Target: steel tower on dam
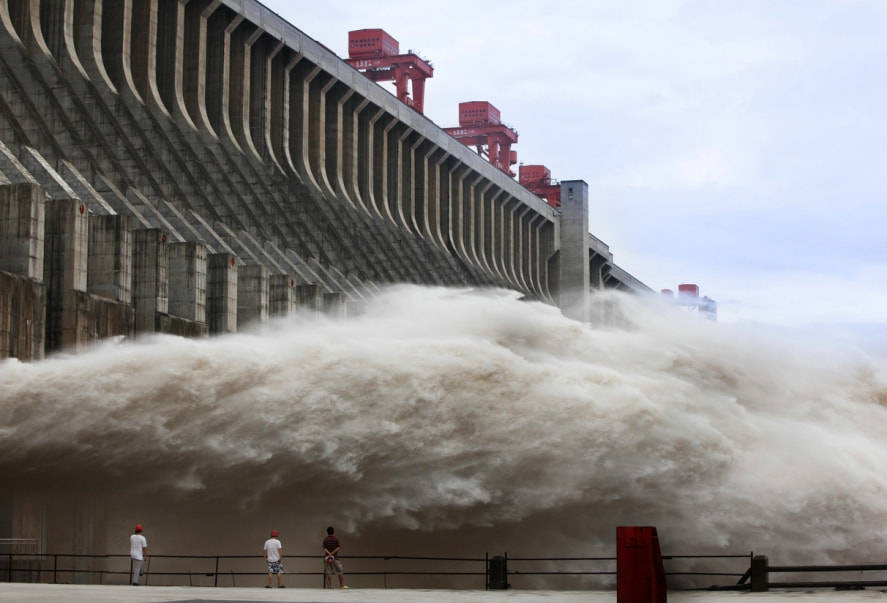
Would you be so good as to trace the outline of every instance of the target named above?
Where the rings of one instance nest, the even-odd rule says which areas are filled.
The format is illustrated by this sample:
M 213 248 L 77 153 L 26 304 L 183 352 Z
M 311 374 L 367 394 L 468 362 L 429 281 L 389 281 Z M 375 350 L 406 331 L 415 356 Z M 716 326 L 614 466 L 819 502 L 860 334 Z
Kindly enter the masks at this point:
M 75 348 L 99 337 L 163 331 L 187 335 L 232 332 L 245 323 L 291 312 L 300 305 L 341 314 L 385 283 L 500 286 L 561 306 L 581 319 L 590 290 L 607 286 L 638 291 L 649 289 L 614 264 L 608 246 L 588 233 L 588 190 L 581 179 L 561 182 L 561 208 L 553 208 L 306 35 L 254 0 L 0 0 L 0 357 L 37 358 L 60 348 Z

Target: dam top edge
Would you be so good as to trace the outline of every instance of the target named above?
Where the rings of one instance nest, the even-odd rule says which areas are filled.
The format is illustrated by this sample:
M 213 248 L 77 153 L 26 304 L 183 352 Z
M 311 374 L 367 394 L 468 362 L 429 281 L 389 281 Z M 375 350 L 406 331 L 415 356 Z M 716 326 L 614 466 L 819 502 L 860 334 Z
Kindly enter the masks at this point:
M 553 222 L 558 214 L 556 210 L 473 152 L 463 144 L 446 133 L 430 119 L 399 101 L 396 97 L 381 86 L 369 80 L 324 45 L 257 0 L 221 0 L 221 4 L 231 9 L 292 49 L 305 55 L 308 59 L 411 128 L 512 196 L 528 206 L 548 221 Z

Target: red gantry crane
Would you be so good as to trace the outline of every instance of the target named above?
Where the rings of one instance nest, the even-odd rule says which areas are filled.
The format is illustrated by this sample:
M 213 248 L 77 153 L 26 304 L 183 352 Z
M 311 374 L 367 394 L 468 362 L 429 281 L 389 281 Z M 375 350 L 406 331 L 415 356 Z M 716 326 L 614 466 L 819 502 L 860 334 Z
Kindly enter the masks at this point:
M 345 61 L 374 82 L 394 81 L 398 99 L 423 114 L 425 79 L 433 77 L 433 66 L 409 50 L 407 54 L 399 54 L 399 42 L 380 28 L 349 31 L 349 58 Z M 408 81 L 411 82 L 412 98 L 408 89 Z
M 459 103 L 459 127 L 443 128 L 446 132 L 467 146 L 476 146 L 478 154 L 487 158 L 489 162 L 511 176 L 515 175 L 509 167 L 517 162 L 516 152 L 511 150 L 511 145 L 518 141 L 518 132 L 500 121 L 500 112 L 490 103 L 483 100 Z
M 542 198 L 553 207 L 560 207 L 560 185 L 556 180 L 552 180 L 550 171 L 545 165 L 522 165 L 519 166 L 519 183 L 533 193 Z

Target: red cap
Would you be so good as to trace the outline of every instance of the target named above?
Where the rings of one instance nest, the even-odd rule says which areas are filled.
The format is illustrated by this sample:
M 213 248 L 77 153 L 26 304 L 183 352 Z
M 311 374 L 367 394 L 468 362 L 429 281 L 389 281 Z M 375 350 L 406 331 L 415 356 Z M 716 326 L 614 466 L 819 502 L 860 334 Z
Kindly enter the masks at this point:
M 272 530 L 270 533 L 271 536 L 273 537 L 277 537 L 279 534 L 280 533 L 276 530 Z
M 141 532 L 142 530 L 143 529 L 141 524 L 136 524 L 134 529 L 135 529 L 136 532 Z

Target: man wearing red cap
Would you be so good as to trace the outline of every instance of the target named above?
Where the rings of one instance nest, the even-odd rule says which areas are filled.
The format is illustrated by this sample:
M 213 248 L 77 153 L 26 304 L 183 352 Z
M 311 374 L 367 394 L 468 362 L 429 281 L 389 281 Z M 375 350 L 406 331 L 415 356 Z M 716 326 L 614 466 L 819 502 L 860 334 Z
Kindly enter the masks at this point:
M 267 568 L 268 583 L 265 588 L 272 588 L 272 574 L 276 574 L 278 588 L 286 588 L 282 583 L 283 566 L 282 565 L 282 545 L 278 537 L 280 533 L 276 530 L 271 530 L 270 537 L 264 544 L 264 557 L 266 562 Z
M 131 585 L 139 585 L 139 578 L 141 574 L 141 568 L 148 551 L 146 538 L 142 533 L 142 524 L 137 524 L 134 529 L 134 533 L 130 536 L 131 552 L 131 568 L 132 566 L 131 581 Z

